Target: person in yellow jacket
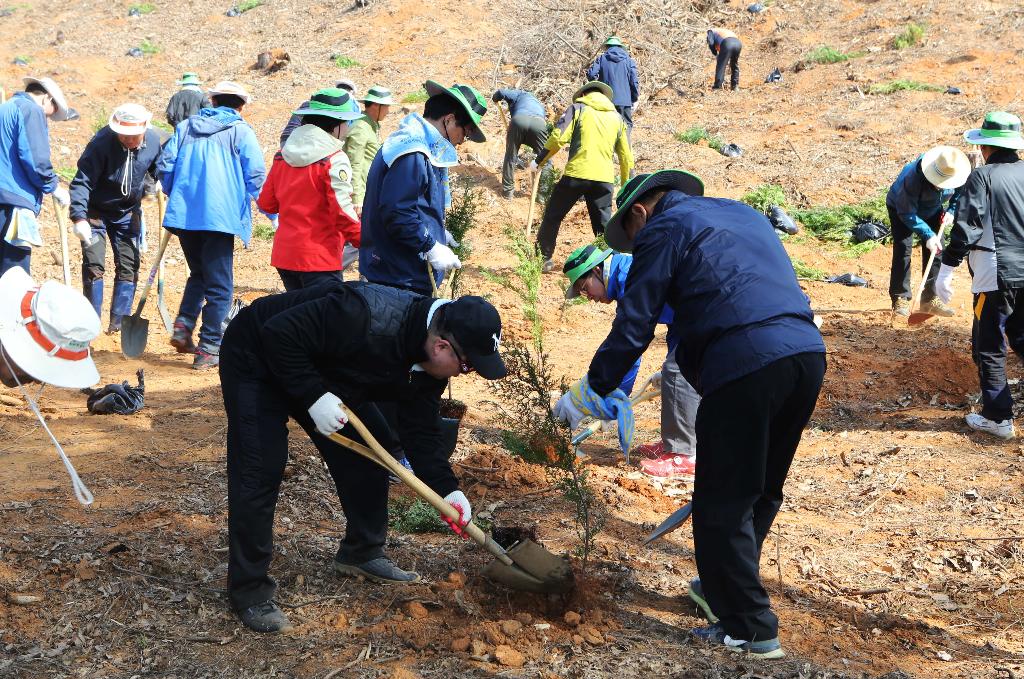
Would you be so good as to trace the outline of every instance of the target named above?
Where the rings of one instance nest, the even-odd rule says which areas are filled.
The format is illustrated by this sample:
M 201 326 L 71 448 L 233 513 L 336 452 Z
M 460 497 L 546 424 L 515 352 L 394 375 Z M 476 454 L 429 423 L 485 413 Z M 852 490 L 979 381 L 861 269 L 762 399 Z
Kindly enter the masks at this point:
M 620 180 L 623 185 L 628 181 L 634 162 L 625 123 L 612 103 L 613 95 L 611 87 L 599 81 L 590 81 L 575 93 L 572 104 L 562 115 L 547 141 L 544 154 L 530 166 L 534 170 L 541 167 L 565 145 L 569 144 L 569 159 L 562 177 L 556 184 L 547 203 L 537 237 L 538 248 L 545 258 L 544 272 L 552 271 L 554 265 L 553 258 L 556 240 L 562 220 L 581 197 L 585 199 L 594 234 L 599 235 L 604 232 L 604 224 L 610 219 L 615 177 L 612 155 L 618 155 Z

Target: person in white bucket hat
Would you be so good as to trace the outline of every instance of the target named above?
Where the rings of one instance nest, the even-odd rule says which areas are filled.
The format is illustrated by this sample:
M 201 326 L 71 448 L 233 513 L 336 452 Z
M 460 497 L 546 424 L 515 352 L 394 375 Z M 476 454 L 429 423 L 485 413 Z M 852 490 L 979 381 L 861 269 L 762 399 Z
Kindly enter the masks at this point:
M 142 215 L 141 205 L 147 174 L 155 177 L 156 165 L 161 153 L 160 137 L 157 131 L 149 126 L 153 114 L 140 104 L 126 103 L 115 108 L 108 121 L 108 125 L 97 132 L 86 147 L 78 161 L 78 170 L 71 183 L 71 200 L 70 213 L 74 233 L 82 242 L 82 280 L 83 292 L 93 305 L 98 316 L 101 312 L 104 290 L 106 243 L 110 241 L 116 270 L 107 333 L 119 332 L 122 318 L 131 313 L 139 270 Z
M 952 222 L 959 192 L 955 191 L 963 186 L 971 172 L 971 163 L 964 152 L 951 146 L 935 146 L 905 165 L 887 193 L 886 204 L 891 226 L 893 249 L 889 291 L 894 315 L 909 316 L 911 295 L 910 274 L 914 234 L 918 236 L 922 244 L 922 272 L 931 253 L 941 254 L 942 244 L 937 234 L 942 224 L 949 226 Z M 921 297 L 921 311 L 945 317 L 954 316 L 954 311 L 934 295 L 933 284 L 939 268 L 933 265 L 928 275 L 928 283 Z

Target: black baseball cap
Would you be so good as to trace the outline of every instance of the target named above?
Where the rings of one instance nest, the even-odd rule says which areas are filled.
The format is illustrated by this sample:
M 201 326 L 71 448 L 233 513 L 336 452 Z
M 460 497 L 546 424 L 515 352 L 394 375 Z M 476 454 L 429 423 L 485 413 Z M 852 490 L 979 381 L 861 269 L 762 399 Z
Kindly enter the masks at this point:
M 463 296 L 444 306 L 442 327 L 444 332 L 451 335 L 472 368 L 484 378 L 490 380 L 504 378 L 507 374 L 507 369 L 499 353 L 502 329 L 500 316 L 495 307 L 483 298 L 478 296 Z

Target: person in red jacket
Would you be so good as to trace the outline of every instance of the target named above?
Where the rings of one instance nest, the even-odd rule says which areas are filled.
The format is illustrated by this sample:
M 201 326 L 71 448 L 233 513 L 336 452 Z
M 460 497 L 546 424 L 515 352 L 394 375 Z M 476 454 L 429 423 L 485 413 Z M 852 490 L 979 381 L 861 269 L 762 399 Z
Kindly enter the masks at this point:
M 278 228 L 275 234 L 270 264 L 276 267 L 287 291 L 310 287 L 331 279 L 342 280 L 342 250 L 347 241 L 357 248 L 360 243 L 360 223 L 352 203 L 352 171 L 350 162 L 343 149 L 350 122 L 362 116 L 354 97 L 341 89 L 329 88 L 318 91 L 307 104 L 295 112 L 301 119 L 301 126 L 294 130 L 281 150 L 275 156 L 273 164 L 258 200 L 258 205 L 265 213 L 278 215 Z

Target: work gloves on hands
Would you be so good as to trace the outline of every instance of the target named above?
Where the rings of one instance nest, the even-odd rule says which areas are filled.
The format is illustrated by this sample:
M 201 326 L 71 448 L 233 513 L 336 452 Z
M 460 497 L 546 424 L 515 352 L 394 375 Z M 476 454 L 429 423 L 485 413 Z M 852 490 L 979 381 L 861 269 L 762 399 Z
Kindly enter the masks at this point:
M 942 244 L 940 238 L 937 236 L 931 236 L 925 243 L 926 248 L 934 255 L 937 256 L 942 252 Z
M 941 226 L 945 228 L 951 227 L 954 221 L 954 215 L 948 212 L 944 212 L 941 221 Z
M 459 519 L 457 522 L 442 515 L 442 519 L 448 524 L 452 531 L 461 537 L 468 538 L 464 529 L 469 523 L 472 517 L 471 506 L 469 500 L 461 490 L 455 490 L 444 497 L 444 500 L 457 510 L 459 514 Z
M 72 230 L 73 234 L 81 240 L 83 244 L 88 244 L 92 238 L 92 228 L 90 223 L 86 220 L 79 220 L 74 223 Z
M 952 283 L 954 268 L 946 264 L 942 264 L 934 284 L 934 291 L 937 297 L 944 303 L 948 304 L 952 298 L 953 292 Z
M 436 242 L 426 253 L 420 254 L 436 271 L 447 271 L 454 268 L 461 268 L 461 261 L 449 247 L 440 243 Z
M 325 436 L 335 433 L 347 424 L 348 418 L 343 402 L 333 393 L 327 392 L 318 399 L 308 410 L 318 432 Z
M 447 246 L 451 248 L 456 248 L 460 246 L 460 244 L 454 237 L 451 232 L 445 229 L 445 241 Z
M 559 419 L 568 423 L 570 430 L 575 430 L 579 425 L 580 421 L 584 418 L 585 414 L 574 405 L 571 391 L 567 391 L 559 399 L 556 403 L 552 411 L 554 416 Z
M 68 189 L 62 186 L 58 185 L 52 194 L 54 198 L 60 206 L 65 207 L 70 206 L 70 195 Z
M 537 165 L 536 159 L 529 164 L 528 168 L 527 168 L 529 172 L 534 173 L 538 172 L 539 170 L 538 163 Z

